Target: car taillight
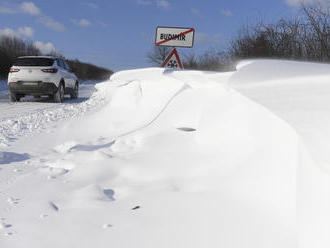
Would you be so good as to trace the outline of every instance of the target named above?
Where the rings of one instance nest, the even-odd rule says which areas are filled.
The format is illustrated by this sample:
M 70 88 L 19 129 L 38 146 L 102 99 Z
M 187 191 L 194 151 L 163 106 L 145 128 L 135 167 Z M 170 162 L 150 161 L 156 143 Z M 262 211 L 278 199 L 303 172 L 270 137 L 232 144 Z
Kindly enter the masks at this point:
M 58 69 L 54 68 L 50 68 L 52 69 L 42 69 L 43 72 L 48 73 L 57 73 Z
M 14 68 L 10 68 L 10 73 L 19 72 L 20 70 L 21 69 Z

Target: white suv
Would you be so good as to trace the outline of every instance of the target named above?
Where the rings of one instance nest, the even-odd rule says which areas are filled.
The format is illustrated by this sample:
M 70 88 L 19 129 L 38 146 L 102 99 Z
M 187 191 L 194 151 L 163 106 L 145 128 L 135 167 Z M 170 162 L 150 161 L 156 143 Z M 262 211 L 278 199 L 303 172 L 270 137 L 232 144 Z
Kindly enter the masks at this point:
M 10 94 L 10 100 L 13 102 L 19 101 L 22 96 L 29 95 L 37 96 L 46 95 L 53 97 L 55 102 L 62 102 L 65 94 L 70 94 L 71 98 L 77 98 L 79 86 L 78 80 L 76 76 L 62 58 L 49 56 L 25 56 L 23 57 L 19 57 L 11 68 L 8 77 L 8 83 Z

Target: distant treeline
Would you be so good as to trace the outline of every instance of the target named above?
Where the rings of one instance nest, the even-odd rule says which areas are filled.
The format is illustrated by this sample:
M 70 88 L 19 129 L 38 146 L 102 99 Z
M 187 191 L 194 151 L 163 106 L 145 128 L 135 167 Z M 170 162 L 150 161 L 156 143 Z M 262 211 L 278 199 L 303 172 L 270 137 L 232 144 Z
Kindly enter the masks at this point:
M 4 79 L 7 78 L 10 67 L 12 66 L 17 57 L 22 56 L 31 56 L 42 55 L 41 51 L 35 47 L 31 41 L 27 41 L 17 37 L 0 36 L 0 79 Z M 99 81 L 108 79 L 113 72 L 110 70 L 87 63 L 81 62 L 78 60 L 71 60 L 65 59 L 71 68 L 80 80 L 94 80 Z M 53 55 L 59 56 L 65 58 L 62 54 L 48 54 Z
M 92 80 L 101 81 L 109 79 L 110 77 L 113 73 L 112 71 L 105 68 L 99 67 L 92 64 L 82 62 L 76 59 L 77 60 L 66 60 L 70 67 L 76 75 L 80 80 Z
M 301 5 L 299 15 L 290 19 L 282 19 L 273 24 L 266 24 L 261 21 L 253 26 L 244 26 L 239 32 L 236 38 L 231 43 L 230 53 L 233 58 L 280 58 L 311 61 L 322 62 L 330 62 L 330 12 L 329 5 L 315 4 L 310 6 Z
M 216 49 L 210 49 L 210 50 L 201 55 L 197 55 L 193 53 L 186 53 L 181 56 L 180 54 L 181 60 L 182 58 L 182 63 L 185 69 L 203 70 L 220 71 L 230 71 L 235 70 L 235 66 L 231 56 L 226 52 L 217 51 Z M 166 58 L 170 52 L 172 48 L 161 46 L 154 47 L 154 49 L 146 55 L 149 62 L 157 66 L 161 65 Z
M 243 26 L 237 33 L 236 37 L 232 39 L 228 48 L 222 51 L 214 49 L 207 52 L 201 55 L 189 54 L 184 54 L 183 59 L 184 68 L 189 69 L 227 71 L 235 68 L 236 61 L 249 58 L 276 58 L 297 60 L 321 62 L 330 62 L 330 10 L 329 5 L 317 3 L 318 4 L 306 5 L 302 4 L 299 11 L 296 16 L 289 19 L 281 19 L 275 23 L 267 24 L 261 20 L 255 24 Z M 156 47 L 153 51 L 148 54 L 147 57 L 151 63 L 158 65 L 163 62 L 170 50 L 169 48 L 163 47 Z

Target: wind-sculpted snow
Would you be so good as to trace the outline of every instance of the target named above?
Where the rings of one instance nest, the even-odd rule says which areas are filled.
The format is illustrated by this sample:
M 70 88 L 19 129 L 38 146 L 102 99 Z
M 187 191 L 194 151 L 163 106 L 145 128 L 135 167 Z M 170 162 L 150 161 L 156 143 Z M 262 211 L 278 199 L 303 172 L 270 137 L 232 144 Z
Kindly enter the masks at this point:
M 116 247 L 120 248 L 177 247 L 275 248 L 310 247 L 314 238 L 318 248 L 328 247 L 327 237 L 318 225 L 322 225 L 321 216 L 315 213 L 315 203 L 327 205 L 327 178 L 310 156 L 303 139 L 290 124 L 264 106 L 249 99 L 233 89 L 241 71 L 252 63 L 246 63 L 238 72 L 222 73 L 208 73 L 192 71 L 176 71 L 153 68 L 120 72 L 113 75 L 109 81 L 97 86 L 98 91 L 90 99 L 99 103 L 100 108 L 92 108 L 65 122 L 52 121 L 54 128 L 49 127 L 39 134 L 19 138 L 4 152 L 0 172 L 0 247 L 19 247 L 23 244 L 30 247 Z M 72 106 L 78 112 L 84 110 L 80 103 Z M 9 156 L 17 159 L 9 164 Z M 314 194 L 319 189 L 320 195 Z M 315 186 L 308 187 L 309 182 Z
M 304 144 L 300 149 L 304 150 L 299 160 L 297 174 L 297 219 L 298 241 L 299 247 L 330 247 L 330 241 L 329 231 L 330 227 L 330 155 L 329 151 L 330 131 L 330 66 L 326 64 L 318 64 L 288 61 L 256 60 L 248 63 L 244 62 L 238 67 L 242 68 L 229 79 L 230 85 L 245 95 L 262 105 L 287 122 L 299 135 Z

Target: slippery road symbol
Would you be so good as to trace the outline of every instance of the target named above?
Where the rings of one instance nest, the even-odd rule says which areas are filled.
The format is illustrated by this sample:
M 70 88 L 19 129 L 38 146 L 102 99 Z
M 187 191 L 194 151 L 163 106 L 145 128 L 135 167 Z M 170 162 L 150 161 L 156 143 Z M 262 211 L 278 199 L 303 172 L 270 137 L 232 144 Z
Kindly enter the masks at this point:
M 174 48 L 170 53 L 165 60 L 162 65 L 162 67 L 169 68 L 177 69 L 178 68 L 183 69 L 183 66 L 179 56 L 177 50 Z
M 175 60 L 170 60 L 167 65 L 168 68 L 178 68 L 178 62 Z

